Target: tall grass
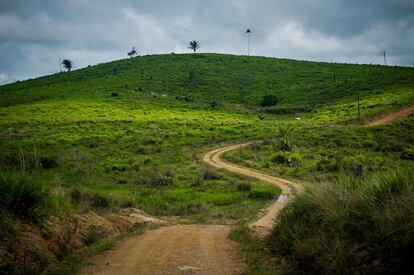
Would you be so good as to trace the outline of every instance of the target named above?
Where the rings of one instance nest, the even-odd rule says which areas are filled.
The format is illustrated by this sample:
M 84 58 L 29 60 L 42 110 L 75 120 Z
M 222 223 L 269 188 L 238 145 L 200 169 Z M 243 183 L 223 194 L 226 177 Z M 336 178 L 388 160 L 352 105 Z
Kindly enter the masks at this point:
M 376 178 L 361 180 L 341 180 L 335 184 L 325 184 L 307 191 L 301 195 L 285 209 L 279 217 L 276 225 L 267 243 L 274 256 L 286 264 L 286 271 L 296 273 L 335 274 L 361 274 L 394 273 L 398 274 L 406 272 L 414 258 L 414 180 L 412 171 L 396 171 Z
M 51 194 L 50 187 L 21 171 L 6 172 L 2 171 L 0 174 L 0 206 L 3 210 L 21 218 L 30 219 L 36 221 L 58 210 L 65 203 L 64 199 Z

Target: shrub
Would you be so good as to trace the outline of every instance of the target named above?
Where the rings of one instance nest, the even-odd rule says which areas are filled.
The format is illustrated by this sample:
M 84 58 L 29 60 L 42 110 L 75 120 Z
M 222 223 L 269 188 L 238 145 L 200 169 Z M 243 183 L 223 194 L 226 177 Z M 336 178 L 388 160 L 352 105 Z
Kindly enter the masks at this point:
M 297 166 L 301 163 L 302 159 L 302 156 L 297 152 L 281 152 L 275 154 L 270 157 L 270 161 L 274 163 L 287 165 L 292 167 Z
M 249 198 L 255 200 L 271 200 L 275 198 L 275 192 L 271 190 L 254 190 L 249 193 Z
M 97 208 L 110 208 L 111 206 L 111 199 L 110 197 L 98 194 L 93 194 L 92 198 L 91 199 L 91 206 Z
M 414 161 L 414 149 L 410 148 L 404 148 L 401 153 L 400 157 L 401 159 L 410 160 Z
M 261 147 L 262 143 L 254 141 L 255 142 L 250 143 L 249 145 L 249 149 L 253 151 L 254 152 L 260 151 L 261 149 Z
M 173 185 L 173 181 L 175 176 L 170 170 L 167 171 L 162 173 L 160 172 L 153 173 L 153 172 L 146 170 L 148 171 L 142 171 L 142 175 L 141 173 L 137 178 L 135 182 L 135 184 L 140 185 L 148 185 L 154 187 L 160 187 L 169 186 Z
M 50 212 L 55 206 L 53 203 L 53 199 L 47 187 L 34 179 L 34 178 L 22 173 L 0 172 L 0 205 L 3 209 L 23 218 L 37 219 L 42 217 Z
M 84 234 L 85 241 L 88 246 L 89 246 L 95 243 L 104 238 L 108 235 L 102 228 L 98 226 L 93 225 L 89 227 Z
M 321 172 L 336 172 L 340 170 L 340 168 L 337 159 L 329 158 L 321 158 L 316 165 L 316 169 Z
M 219 103 L 216 101 L 212 101 L 210 105 L 212 108 L 218 108 L 219 107 Z
M 261 104 L 262 107 L 271 107 L 276 105 L 278 100 L 277 99 L 275 96 L 271 95 L 267 95 L 263 96 Z
M 52 169 L 58 167 L 58 164 L 55 157 L 46 157 L 42 156 L 44 157 L 40 157 L 39 162 L 42 168 L 45 169 Z
M 342 180 L 335 184 L 328 184 L 316 186 L 300 195 L 282 211 L 277 220 L 277 224 L 267 242 L 268 247 L 276 258 L 289 264 L 291 273 L 327 274 L 401 274 L 408 270 L 414 258 L 414 180 L 412 171 L 403 172 L 399 171 L 387 175 L 367 180 Z
M 219 180 L 221 177 L 221 175 L 217 172 L 213 170 L 209 169 L 206 169 L 203 173 L 203 180 Z
M 237 186 L 237 190 L 241 192 L 250 192 L 252 190 L 252 186 L 250 184 L 246 183 L 239 183 Z
M 77 188 L 74 188 L 69 192 L 71 200 L 77 204 L 81 204 L 82 203 L 87 206 L 95 208 L 104 208 L 121 207 L 119 208 L 134 207 L 134 201 L 127 197 L 110 196 L 94 193 L 87 191 L 83 191 Z

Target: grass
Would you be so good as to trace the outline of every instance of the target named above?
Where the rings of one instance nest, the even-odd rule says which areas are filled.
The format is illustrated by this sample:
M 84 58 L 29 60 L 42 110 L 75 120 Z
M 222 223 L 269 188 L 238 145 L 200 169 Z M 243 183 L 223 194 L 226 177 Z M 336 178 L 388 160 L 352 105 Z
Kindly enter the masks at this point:
M 408 271 L 413 260 L 414 228 L 414 203 L 413 198 L 414 184 L 412 171 L 397 171 L 392 173 L 366 180 L 343 180 L 335 184 L 327 184 L 307 190 L 286 208 L 278 218 L 277 225 L 269 239 L 267 245 L 275 257 L 282 259 L 286 266 L 286 273 L 305 273 L 358 274 L 401 274 Z
M 254 232 L 243 222 L 232 228 L 232 229 L 229 235 L 230 239 L 238 243 L 239 247 L 239 252 L 240 256 L 243 260 L 244 264 L 244 272 L 247 274 L 253 274 L 268 275 L 281 274 L 282 272 L 279 264 L 275 258 L 262 240 L 260 240 Z
M 142 234 L 149 229 L 147 225 L 140 225 L 132 228 L 128 231 L 116 237 L 100 238 L 91 243 L 87 246 L 83 248 L 78 250 L 66 258 L 61 262 L 52 265 L 43 273 L 49 275 L 63 275 L 76 274 L 80 273 L 83 269 L 92 264 L 90 258 L 94 256 L 102 253 L 114 247 L 118 241 L 137 234 Z
M 57 213 L 68 205 L 68 201 L 61 197 L 52 195 L 47 185 L 24 173 L 12 172 L 3 172 L 0 175 L 0 206 L 4 209 L 9 210 L 12 215 L 32 221 L 38 222 L 49 214 Z
M 232 160 L 274 174 L 313 181 L 330 180 L 357 173 L 362 164 L 363 176 L 370 176 L 382 170 L 400 167 L 413 168 L 413 141 L 409 131 L 413 129 L 413 119 L 393 125 L 369 129 L 361 127 L 344 128 L 345 125 L 356 125 L 365 119 L 400 107 L 414 101 L 414 79 L 410 68 L 294 61 L 283 59 L 212 54 L 180 55 L 172 54 L 131 58 L 12 84 L 0 86 L 0 169 L 4 182 L 0 188 L 5 189 L 1 202 L 4 207 L 1 216 L 11 223 L 20 216 L 46 217 L 68 211 L 75 213 L 92 210 L 100 212 L 115 212 L 124 207 L 137 207 L 155 216 L 174 216 L 181 223 L 236 223 L 246 218 L 252 218 L 270 199 L 279 194 L 280 189 L 224 172 L 214 172 L 201 161 L 203 154 L 216 146 L 249 140 L 264 140 L 240 152 L 232 152 L 227 157 Z M 24 204 L 25 214 L 16 212 L 15 202 L 25 200 L 25 192 L 34 198 L 34 205 Z M 261 103 L 266 95 L 276 99 L 276 107 L 262 107 Z M 362 117 L 357 117 L 357 102 L 360 98 Z M 20 190 L 15 187 L 24 182 Z
M 413 144 L 414 118 L 391 124 L 373 128 L 363 127 L 323 127 L 291 128 L 281 127 L 278 132 L 271 137 L 254 143 L 242 150 L 230 152 L 225 156 L 228 160 L 272 174 L 296 180 L 316 183 L 335 180 L 345 176 L 351 176 L 368 177 L 377 173 L 387 171 L 392 171 L 398 168 L 413 169 L 414 165 L 412 157 Z

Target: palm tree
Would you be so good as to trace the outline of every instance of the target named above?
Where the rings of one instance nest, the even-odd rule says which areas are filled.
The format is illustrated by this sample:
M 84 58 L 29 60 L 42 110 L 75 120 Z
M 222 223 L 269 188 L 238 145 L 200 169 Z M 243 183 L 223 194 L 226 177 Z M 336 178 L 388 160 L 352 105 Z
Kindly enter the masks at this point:
M 200 48 L 200 43 L 198 41 L 194 40 L 195 41 L 191 41 L 189 44 L 188 48 L 193 50 L 194 52 L 195 54 L 197 50 L 198 49 Z
M 72 61 L 68 59 L 64 59 L 62 62 L 62 64 L 68 72 L 72 69 L 73 65 Z
M 246 31 L 246 32 L 248 39 L 248 56 L 250 56 L 250 35 L 252 32 L 249 27 Z
M 131 51 L 126 54 L 130 57 L 133 57 L 137 55 L 138 53 L 135 48 L 136 47 L 132 47 Z

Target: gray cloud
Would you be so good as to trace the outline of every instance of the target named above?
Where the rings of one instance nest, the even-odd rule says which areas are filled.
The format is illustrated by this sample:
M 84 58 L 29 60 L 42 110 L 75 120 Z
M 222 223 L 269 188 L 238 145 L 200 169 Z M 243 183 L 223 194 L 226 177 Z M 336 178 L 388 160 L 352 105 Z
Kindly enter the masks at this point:
M 253 28 L 252 41 L 252 52 L 256 55 L 261 55 L 313 60 L 370 63 L 381 63 L 380 51 L 387 48 L 390 64 L 409 65 L 414 61 L 414 2 L 409 0 L 297 0 L 293 2 L 289 0 L 212 0 L 208 1 L 194 0 L 147 1 L 143 0 L 126 0 L 122 1 L 100 0 L 0 0 L 0 83 L 11 82 L 17 79 L 22 79 L 56 72 L 59 68 L 59 58 L 71 58 L 78 67 L 125 57 L 130 47 L 135 46 L 142 54 L 180 52 L 188 52 L 186 45 L 188 41 L 195 39 L 201 41 L 203 52 L 216 52 L 242 54 L 246 54 L 246 39 L 244 31 L 247 27 Z

